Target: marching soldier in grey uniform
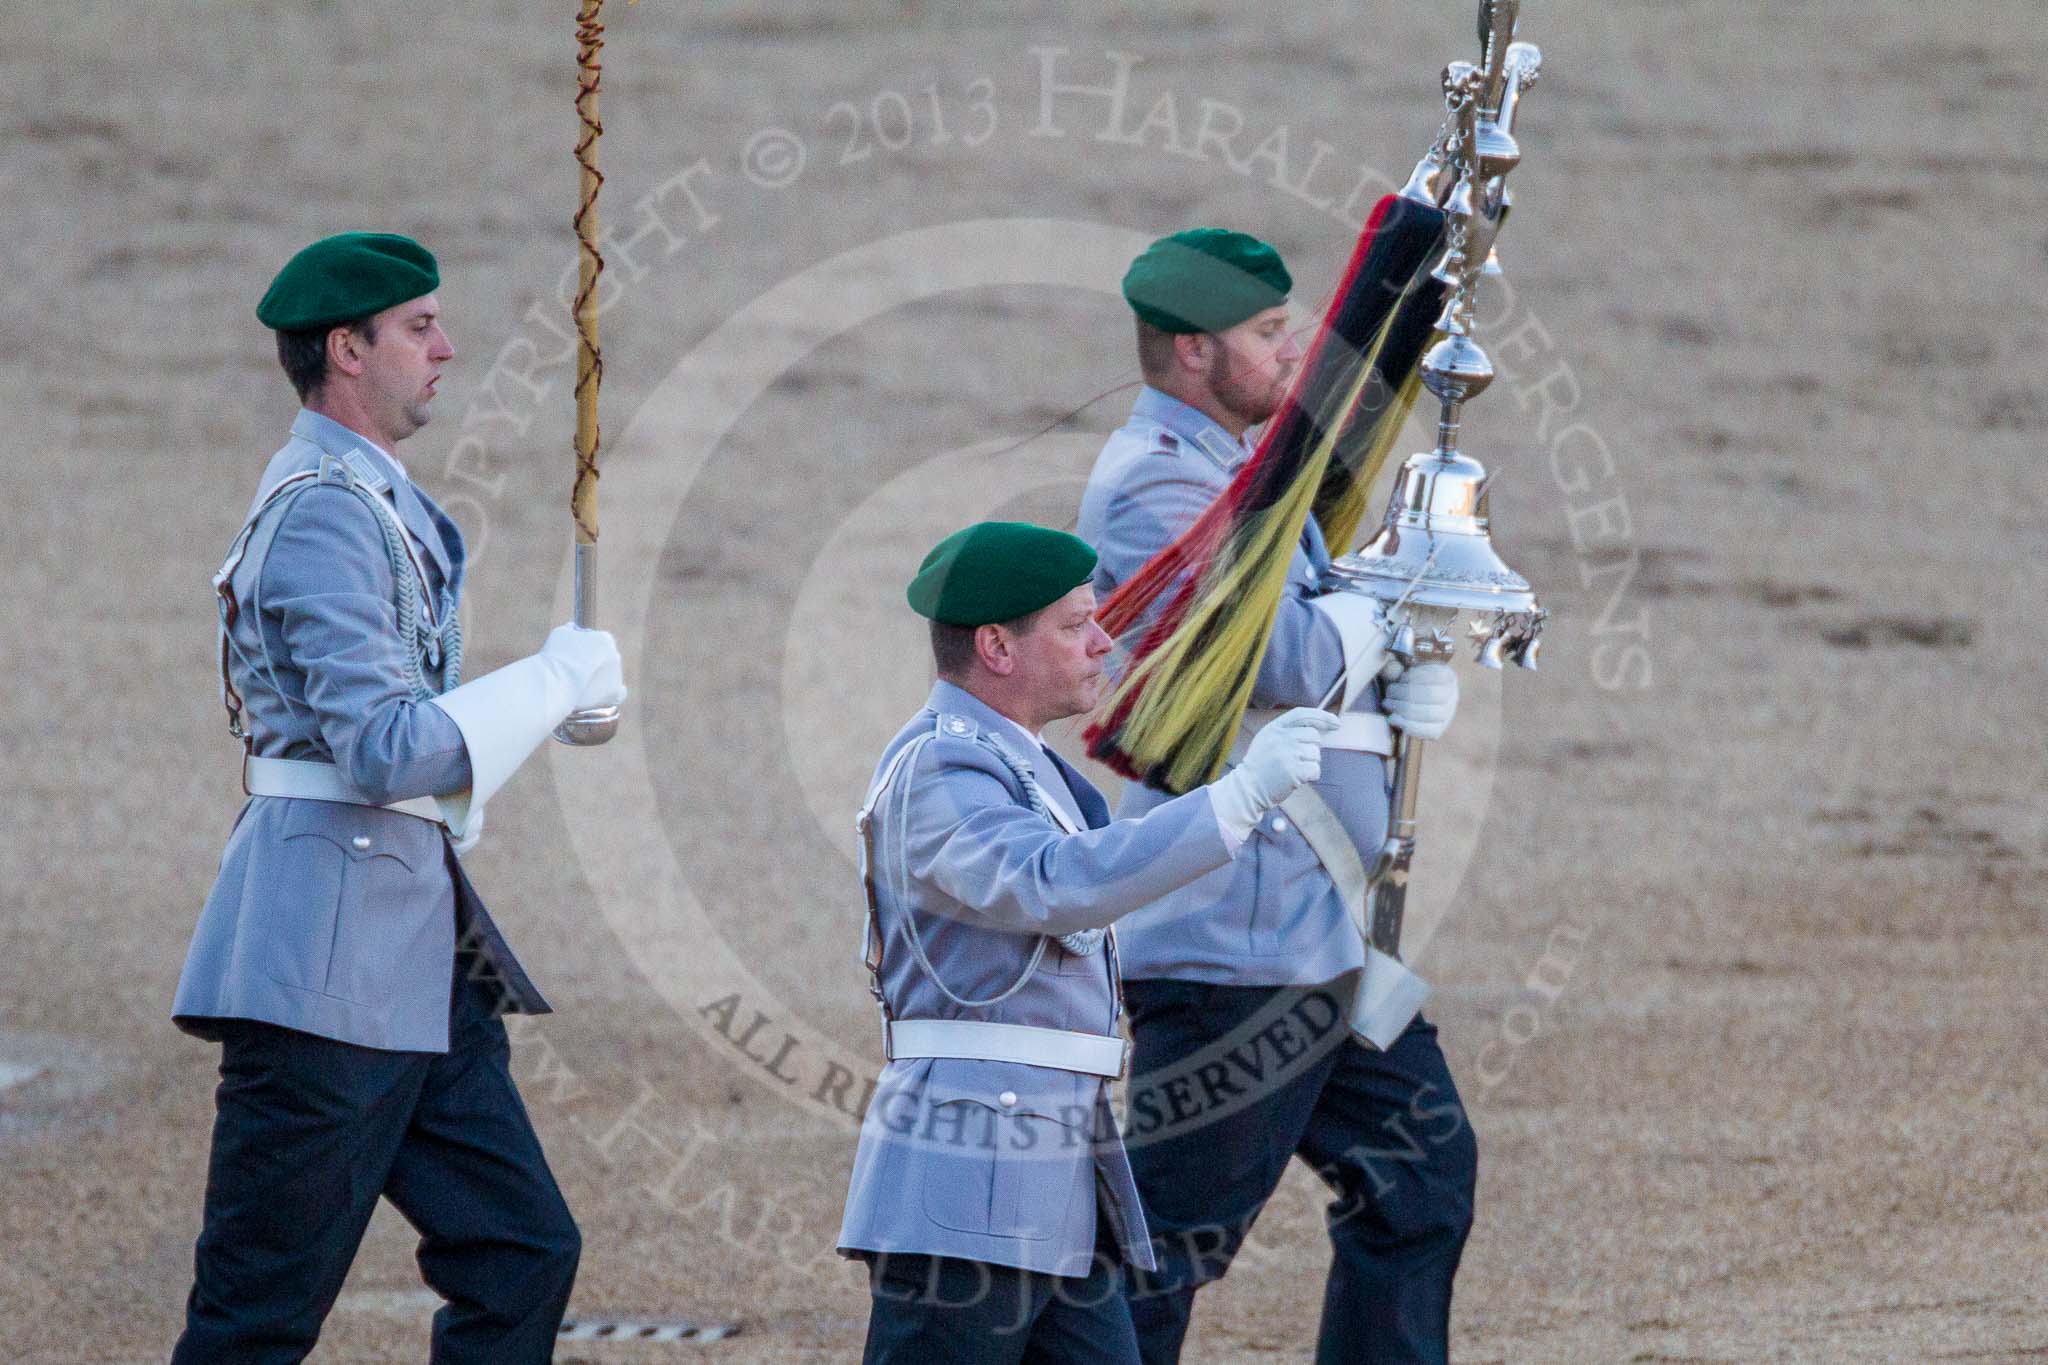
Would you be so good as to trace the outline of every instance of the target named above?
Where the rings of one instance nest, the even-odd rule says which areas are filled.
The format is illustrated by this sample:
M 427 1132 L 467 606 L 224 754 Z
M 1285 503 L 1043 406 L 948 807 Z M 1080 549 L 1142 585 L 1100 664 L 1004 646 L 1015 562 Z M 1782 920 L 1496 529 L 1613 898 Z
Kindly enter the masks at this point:
M 1152 1267 L 1146 1224 L 1110 1109 L 1110 1086 L 1124 1066 L 1113 920 L 1229 863 L 1262 814 L 1318 772 L 1320 737 L 1336 718 L 1306 707 L 1269 725 L 1226 779 L 1150 810 L 1142 820 L 1113 821 L 1099 792 L 1038 739 L 1041 726 L 1093 707 L 1110 642 L 1093 620 L 1095 552 L 1068 534 L 1019 523 L 980 523 L 946 539 L 926 557 L 907 598 L 929 620 L 939 677 L 925 706 L 886 748 L 861 816 L 872 988 L 882 1009 L 887 1063 L 865 1117 L 838 1246 L 869 1261 L 873 1303 L 865 1355 L 869 1362 L 1136 1362 L 1136 1342 L 1117 1282 L 1122 1266 Z
M 1443 734 L 1457 703 L 1456 675 L 1444 664 L 1421 664 L 1383 682 L 1384 640 L 1368 598 L 1320 590 L 1332 552 L 1308 518 L 1256 679 L 1247 724 L 1256 727 L 1280 708 L 1333 701 L 1343 722 L 1326 740 L 1322 777 L 1303 793 L 1323 817 L 1314 830 L 1276 809 L 1263 818 L 1237 860 L 1164 896 L 1124 921 L 1124 966 L 1135 1053 L 1128 1138 L 1136 1181 L 1155 1235 L 1158 1269 L 1126 1284 L 1147 1365 L 1177 1360 L 1197 1287 L 1221 1277 L 1293 1154 L 1303 1157 L 1335 1192 L 1327 1223 L 1333 1249 L 1316 1357 L 1321 1362 L 1444 1361 L 1451 1285 L 1471 1220 L 1477 1149 L 1431 1025 L 1419 1016 L 1382 1052 L 1347 1030 L 1363 966 L 1363 875 L 1387 836 L 1392 725 L 1431 740 Z M 1078 531 L 1101 552 L 1093 583 L 1105 596 L 1183 532 L 1223 491 L 1254 448 L 1244 433 L 1276 413 L 1303 353 L 1287 330 L 1288 273 L 1274 249 L 1244 234 L 1207 227 L 1165 237 L 1134 261 L 1125 279 L 1145 382 L 1129 422 L 1109 438 L 1084 493 Z M 1132 783 L 1118 814 L 1138 817 L 1173 804 L 1165 793 Z
M 619 653 L 608 634 L 559 627 L 537 654 L 464 684 L 457 612 L 465 569 L 458 528 L 407 476 L 394 448 L 422 425 L 451 347 L 438 317 L 436 260 L 415 241 L 389 234 L 348 233 L 314 242 L 284 266 L 256 310 L 304 407 L 261 479 L 247 520 L 218 576 L 222 688 L 250 796 L 234 826 L 177 986 L 174 1021 L 223 1048 L 203 1222 L 177 1364 L 297 1362 L 312 1350 L 380 1194 L 418 1229 L 424 1279 L 448 1302 L 434 1318 L 432 1360 L 497 1365 L 549 1361 L 578 1260 L 580 1240 L 510 1077 L 502 1013 L 549 1010 L 496 928 L 455 856 L 476 840 L 488 798 L 571 710 L 622 699 Z

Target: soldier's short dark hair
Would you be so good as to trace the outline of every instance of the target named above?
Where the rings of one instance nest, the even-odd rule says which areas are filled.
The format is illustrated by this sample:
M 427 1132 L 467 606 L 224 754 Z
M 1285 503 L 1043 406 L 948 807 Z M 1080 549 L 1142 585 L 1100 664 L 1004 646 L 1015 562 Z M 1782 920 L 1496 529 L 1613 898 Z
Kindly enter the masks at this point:
M 975 637 L 979 627 L 956 625 L 934 619 L 929 622 L 934 662 L 938 676 L 955 681 L 965 675 L 976 658 Z M 1000 624 L 1015 635 L 1028 635 L 1046 609 L 1042 609 Z
M 929 622 L 931 643 L 936 671 L 942 678 L 956 678 L 963 674 L 975 656 L 974 638 L 978 627 L 956 625 L 934 619 Z
M 376 327 L 373 315 L 343 323 L 296 330 L 280 330 L 275 333 L 278 359 L 301 402 L 306 403 L 321 390 L 327 375 L 327 337 L 338 326 L 360 333 L 366 343 L 374 344 Z
M 1174 335 L 1139 318 L 1136 322 L 1137 351 L 1142 375 L 1148 382 L 1171 374 L 1175 362 Z

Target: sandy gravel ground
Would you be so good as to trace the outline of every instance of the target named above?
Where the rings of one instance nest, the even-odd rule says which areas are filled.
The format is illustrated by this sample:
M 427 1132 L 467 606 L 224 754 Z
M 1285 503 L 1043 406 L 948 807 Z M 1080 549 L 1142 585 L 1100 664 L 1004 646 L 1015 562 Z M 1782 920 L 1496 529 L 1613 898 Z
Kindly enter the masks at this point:
M 1468 446 L 1494 468 L 1500 542 L 1557 614 L 1541 674 L 1478 679 L 1428 790 L 1419 959 L 1483 1148 L 1480 1216 L 1459 1284 L 1456 1351 L 1462 1361 L 2003 1360 L 2048 1355 L 2041 1005 L 2048 875 L 2040 717 L 2048 319 L 2040 113 L 2048 44 L 2029 5 L 1605 4 L 1530 4 L 1548 75 L 1526 103 L 1508 286 L 1484 304 L 1504 380 L 1468 414 Z M 529 1103 L 588 1240 L 575 1312 L 746 1323 L 720 1345 L 565 1344 L 565 1362 L 850 1360 L 866 1314 L 859 1272 L 829 1255 L 853 1141 L 817 1094 L 833 1057 L 874 1065 L 847 826 L 868 761 L 925 685 L 898 584 L 936 532 L 980 514 L 1069 517 L 1092 449 L 1125 411 L 1134 369 L 1114 278 L 1136 243 L 1198 221 L 1259 230 L 1294 261 L 1305 320 L 1335 279 L 1375 174 L 1400 180 L 1436 126 L 1435 70 L 1470 46 L 1465 4 L 1095 6 L 650 0 L 614 16 L 606 98 L 607 213 L 624 237 L 607 328 L 607 595 L 635 667 L 628 737 L 606 752 L 551 756 L 497 801 L 475 875 L 560 1012 L 518 1032 Z M 569 390 L 558 338 L 572 186 L 568 6 L 267 3 L 12 6 L 0 21 L 0 409 L 9 416 L 0 925 L 0 1360 L 44 1363 L 162 1360 L 178 1328 L 204 1172 L 213 1054 L 165 1017 L 185 943 L 237 800 L 233 754 L 213 692 L 208 578 L 293 407 L 249 310 L 275 265 L 313 235 L 359 225 L 415 232 L 440 252 L 456 358 L 430 427 L 400 452 L 476 541 L 475 667 L 528 651 L 562 611 Z M 1190 1360 L 1302 1358 L 1325 1260 L 1314 1181 L 1295 1172 L 1235 1275 L 1202 1299 Z M 420 1361 L 427 1314 L 402 1220 L 381 1211 L 316 1360 Z M 1124 102 L 1050 87 L 1105 86 L 1132 57 Z

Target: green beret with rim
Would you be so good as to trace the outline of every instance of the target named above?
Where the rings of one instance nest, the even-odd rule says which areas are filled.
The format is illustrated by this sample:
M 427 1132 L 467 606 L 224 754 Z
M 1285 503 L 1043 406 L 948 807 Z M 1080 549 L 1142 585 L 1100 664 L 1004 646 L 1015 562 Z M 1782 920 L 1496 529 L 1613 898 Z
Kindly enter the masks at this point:
M 1190 229 L 1159 239 L 1134 260 L 1122 280 L 1122 292 L 1139 319 L 1169 333 L 1220 332 L 1285 301 L 1292 287 L 1292 278 L 1274 247 L 1244 233 L 1214 227 Z
M 948 624 L 969 627 L 1013 621 L 1051 604 L 1091 579 L 1098 555 L 1086 542 L 1071 534 L 1027 523 L 984 521 L 965 528 L 945 538 L 926 555 L 905 594 L 909 604 L 919 615 Z
M 273 330 L 290 331 L 337 325 L 368 317 L 392 306 L 436 291 L 440 282 L 436 258 L 415 240 L 394 233 L 345 232 L 318 240 L 291 257 L 272 282 L 256 309 L 259 322 Z

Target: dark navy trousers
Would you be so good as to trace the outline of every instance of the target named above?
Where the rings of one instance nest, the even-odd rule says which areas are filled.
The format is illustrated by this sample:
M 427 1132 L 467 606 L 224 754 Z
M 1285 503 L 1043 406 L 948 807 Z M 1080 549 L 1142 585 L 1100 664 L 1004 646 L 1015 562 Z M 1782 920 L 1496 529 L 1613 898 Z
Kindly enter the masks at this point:
M 495 1010 L 498 990 L 470 973 L 467 954 L 458 957 L 452 986 L 450 1050 L 445 1054 L 381 1051 L 252 1021 L 221 1021 L 222 1060 L 203 1226 L 195 1251 L 195 1279 L 172 1365 L 280 1365 L 301 1360 L 312 1350 L 380 1196 L 388 1197 L 420 1234 L 417 1258 L 424 1280 L 448 1302 L 434 1317 L 430 1360 L 437 1365 L 524 1365 L 550 1361 L 580 1255 L 580 1239 L 510 1075 L 508 1036 Z
M 1121 1286 L 1122 1268 L 1115 1231 L 1099 1220 L 1096 1254 L 1087 1277 L 1060 1276 L 956 1258 L 904 1253 L 873 1253 L 868 1257 L 872 1306 L 862 1365 L 1138 1365 L 1137 1346 Z
M 1315 1356 L 1320 1365 L 1447 1361 L 1452 1282 L 1473 1217 L 1476 1143 L 1431 1025 L 1419 1017 L 1385 1054 L 1359 1043 L 1345 1026 L 1351 979 L 1315 987 L 1242 987 L 1167 980 L 1128 980 L 1124 986 L 1134 1039 L 1128 1147 L 1160 1269 L 1128 1276 L 1126 1286 L 1144 1365 L 1177 1362 L 1197 1288 L 1222 1277 L 1294 1155 L 1305 1160 L 1334 1192 L 1325 1220 L 1333 1249 Z

